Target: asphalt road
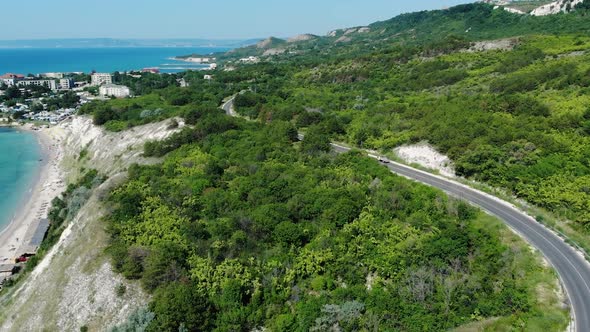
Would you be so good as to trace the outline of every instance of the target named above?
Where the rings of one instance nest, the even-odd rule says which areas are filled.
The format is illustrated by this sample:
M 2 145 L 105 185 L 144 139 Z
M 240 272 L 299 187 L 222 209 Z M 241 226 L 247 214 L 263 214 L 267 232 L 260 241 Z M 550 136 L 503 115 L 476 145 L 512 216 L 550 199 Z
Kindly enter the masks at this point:
M 528 242 L 540 251 L 552 265 L 558 273 L 568 295 L 573 312 L 575 331 L 590 331 L 590 265 L 583 255 L 550 230 L 509 203 L 456 182 L 401 164 L 389 161 L 383 164 L 393 172 L 405 177 L 442 190 L 455 197 L 467 201 L 496 216 L 502 220 Z M 331 144 L 336 152 L 344 153 L 351 149 L 337 144 Z M 377 159 L 379 157 L 369 154 L 370 157 Z
M 234 112 L 233 107 L 235 96 L 234 96 L 228 100 L 223 104 L 221 108 L 225 111 L 227 115 L 234 117 L 238 116 L 236 115 L 238 114 Z
M 543 254 L 558 273 L 568 295 L 573 312 L 575 332 L 590 332 L 590 265 L 583 255 L 577 251 L 556 234 L 535 220 L 506 202 L 451 180 L 438 176 L 395 162 L 382 163 L 393 172 L 405 177 L 442 190 L 453 196 L 466 201 L 496 216 L 502 220 L 530 244 L 536 248 Z M 222 106 L 228 115 L 234 116 L 232 98 Z M 332 144 L 333 150 L 339 153 L 346 153 L 352 149 L 336 144 Z M 377 159 L 379 157 L 369 154 L 370 157 Z M 301 133 L 298 138 L 303 139 Z

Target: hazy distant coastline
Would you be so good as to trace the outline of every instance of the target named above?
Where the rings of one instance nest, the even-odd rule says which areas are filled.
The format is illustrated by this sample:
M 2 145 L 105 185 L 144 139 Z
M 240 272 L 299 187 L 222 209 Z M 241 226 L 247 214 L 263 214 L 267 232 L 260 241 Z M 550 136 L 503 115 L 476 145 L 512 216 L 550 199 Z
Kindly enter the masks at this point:
M 188 54 L 193 53 L 208 54 L 230 50 L 232 48 L 212 47 L 106 47 L 67 48 L 0 48 L 0 75 L 7 73 L 14 73 L 26 75 L 30 73 L 35 74 L 53 72 L 67 73 L 72 72 L 107 72 L 141 70 L 145 68 L 157 68 L 162 73 L 172 73 L 187 70 L 201 70 L 208 67 L 207 65 L 194 64 L 178 61 L 169 60 L 179 54 Z
M 193 47 L 206 47 L 213 48 L 217 47 L 224 48 L 236 48 L 254 44 L 262 39 L 228 39 L 224 40 L 208 39 L 123 39 L 101 38 L 91 38 L 89 39 L 49 39 L 27 40 L 0 40 L 0 48 L 8 49 L 21 48 L 127 48 L 125 47 L 134 48 L 156 47 L 161 48 L 168 47 L 172 48 Z

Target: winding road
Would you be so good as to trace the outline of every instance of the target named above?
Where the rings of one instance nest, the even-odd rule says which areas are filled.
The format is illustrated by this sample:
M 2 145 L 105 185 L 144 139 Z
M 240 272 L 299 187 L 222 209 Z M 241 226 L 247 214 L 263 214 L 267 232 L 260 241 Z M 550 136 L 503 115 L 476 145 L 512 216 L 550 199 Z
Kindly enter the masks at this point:
M 583 255 L 555 233 L 509 203 L 492 196 L 449 179 L 422 171 L 399 163 L 388 161 L 385 165 L 394 173 L 430 186 L 438 188 L 453 196 L 466 201 L 496 216 L 502 220 L 513 230 L 542 253 L 558 273 L 562 283 L 566 289 L 572 310 L 574 322 L 572 328 L 579 332 L 590 332 L 590 265 Z M 235 116 L 232 97 L 222 107 L 228 115 Z M 332 143 L 333 150 L 339 153 L 349 152 L 351 148 Z M 378 156 L 368 154 L 373 158 L 378 159 Z M 301 133 L 298 138 L 303 139 Z

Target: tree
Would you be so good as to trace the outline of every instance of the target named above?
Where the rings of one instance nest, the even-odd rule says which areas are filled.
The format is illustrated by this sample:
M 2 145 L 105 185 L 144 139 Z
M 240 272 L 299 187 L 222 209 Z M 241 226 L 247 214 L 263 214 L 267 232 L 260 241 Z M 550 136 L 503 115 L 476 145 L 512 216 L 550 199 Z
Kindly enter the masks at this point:
M 18 111 L 13 113 L 12 118 L 15 120 L 19 120 L 24 118 L 25 112 L 21 111 Z
M 36 103 L 32 105 L 30 109 L 32 112 L 37 113 L 41 112 L 45 109 L 44 108 L 43 104 L 39 103 Z
M 20 89 L 16 86 L 9 86 L 5 91 L 5 96 L 10 99 L 15 99 L 20 98 L 22 94 L 21 93 Z
M 209 300 L 206 294 L 201 293 L 196 286 L 190 283 L 174 282 L 157 290 L 149 307 L 151 311 L 156 315 L 150 326 L 149 331 L 162 331 L 177 332 L 182 324 L 189 331 L 211 331 L 216 314 L 216 310 L 213 305 Z
M 116 327 L 112 328 L 110 332 L 133 332 L 146 331 L 150 324 L 153 320 L 155 315 L 146 308 L 141 308 L 133 313 L 128 317 L 126 322 Z
M 302 149 L 305 153 L 312 154 L 316 154 L 320 152 L 327 152 L 331 150 L 330 141 L 330 137 L 325 132 L 322 127 L 317 125 L 312 125 L 314 126 L 310 126 L 304 137 L 302 144 Z
M 102 125 L 108 122 L 109 121 L 118 119 L 118 115 L 112 108 L 108 107 L 102 107 L 100 108 L 94 112 L 93 119 L 93 123 L 96 125 Z

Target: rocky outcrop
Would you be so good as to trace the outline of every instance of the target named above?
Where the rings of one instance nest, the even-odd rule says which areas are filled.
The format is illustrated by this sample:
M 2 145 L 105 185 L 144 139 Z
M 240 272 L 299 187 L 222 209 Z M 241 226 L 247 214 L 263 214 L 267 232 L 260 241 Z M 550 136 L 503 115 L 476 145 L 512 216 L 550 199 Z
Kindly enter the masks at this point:
M 342 36 L 335 41 L 335 43 L 347 43 L 353 40 L 349 37 L 345 35 L 344 35 Z
M 285 43 L 285 41 L 281 39 L 273 37 L 268 38 L 261 41 L 256 44 L 256 48 L 261 49 L 277 48 L 275 47 L 277 46 Z
M 548 1 L 538 0 L 537 8 L 529 6 L 535 6 L 535 3 L 527 3 L 527 6 L 523 7 L 520 1 L 508 0 L 481 0 L 483 2 L 495 5 L 495 9 L 500 7 L 509 12 L 519 14 L 529 14 L 535 16 L 543 16 L 561 13 L 565 13 L 569 12 L 575 8 L 575 6 L 583 2 L 585 0 L 564 0 Z
M 507 38 L 503 39 L 484 41 L 479 41 L 472 44 L 468 51 L 471 52 L 480 52 L 494 50 L 501 50 L 508 51 L 513 49 L 519 42 L 519 38 Z
M 305 41 L 312 40 L 317 38 L 317 36 L 310 34 L 302 34 L 290 38 L 288 39 L 287 40 L 288 43 L 293 43 Z
M 265 51 L 264 50 L 263 56 L 271 56 L 283 54 L 287 51 L 286 49 L 278 48 L 271 48 L 273 49 L 269 49 Z
M 554 14 L 562 13 L 566 13 L 570 11 L 577 5 L 583 2 L 585 0 L 559 0 L 539 7 L 535 9 L 531 12 L 531 15 L 536 16 L 544 16 Z

